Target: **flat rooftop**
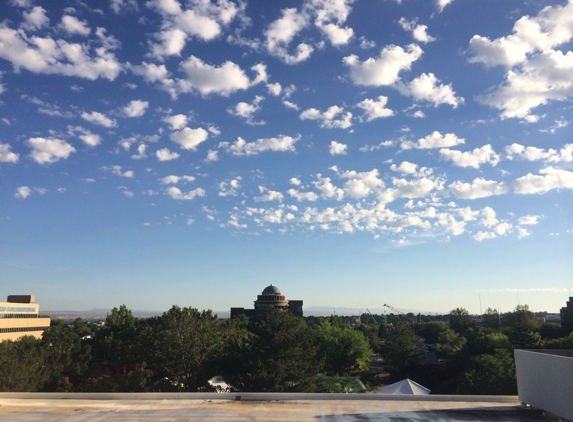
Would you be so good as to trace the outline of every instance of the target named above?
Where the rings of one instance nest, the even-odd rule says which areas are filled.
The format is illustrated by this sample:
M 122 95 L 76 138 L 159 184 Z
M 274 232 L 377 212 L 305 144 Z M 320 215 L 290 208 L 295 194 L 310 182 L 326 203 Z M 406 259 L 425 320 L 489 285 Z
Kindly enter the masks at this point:
M 550 415 L 546 415 L 540 410 L 522 407 L 515 396 L 405 396 L 383 395 L 237 393 L 230 394 L 192 393 L 145 393 L 141 394 L 127 393 L 70 394 L 50 393 L 0 393 L 0 422 L 123 422 L 128 421 L 147 422 L 168 421 L 172 422 L 281 421 L 303 422 L 336 421 L 438 421 L 442 422 L 457 421 L 523 421 L 558 420 Z

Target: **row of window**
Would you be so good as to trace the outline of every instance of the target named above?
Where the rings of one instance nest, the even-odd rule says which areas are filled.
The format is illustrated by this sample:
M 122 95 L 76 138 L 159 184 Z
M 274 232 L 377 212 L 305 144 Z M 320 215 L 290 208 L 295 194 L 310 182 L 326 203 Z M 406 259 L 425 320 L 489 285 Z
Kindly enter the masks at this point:
M 35 312 L 37 311 L 35 307 L 25 307 L 7 306 L 9 307 L 4 306 L 0 306 L 0 311 L 3 312 Z
M 38 314 L 10 314 L 0 313 L 0 319 L 5 318 L 38 318 Z
M 0 328 L 0 333 L 5 333 L 24 332 L 44 331 L 47 327 L 17 327 L 15 328 Z

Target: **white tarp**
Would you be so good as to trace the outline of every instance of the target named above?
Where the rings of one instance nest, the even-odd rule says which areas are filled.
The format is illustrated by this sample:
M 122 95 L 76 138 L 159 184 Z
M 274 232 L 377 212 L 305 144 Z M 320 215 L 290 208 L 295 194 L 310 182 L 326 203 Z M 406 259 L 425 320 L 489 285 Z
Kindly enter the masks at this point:
M 422 395 L 426 395 L 430 394 L 430 390 L 413 381 L 409 379 L 405 379 L 396 383 L 382 387 L 377 393 L 384 394 L 399 394 Z

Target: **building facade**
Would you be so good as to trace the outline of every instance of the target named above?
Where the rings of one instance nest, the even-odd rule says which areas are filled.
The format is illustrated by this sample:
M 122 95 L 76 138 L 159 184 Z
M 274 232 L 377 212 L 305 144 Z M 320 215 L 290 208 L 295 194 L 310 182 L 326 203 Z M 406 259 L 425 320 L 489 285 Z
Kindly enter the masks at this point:
M 50 317 L 39 317 L 39 305 L 35 303 L 35 297 L 32 295 L 9 295 L 6 302 L 0 302 L 0 341 L 9 340 L 15 341 L 24 336 L 29 335 L 33 336 L 37 338 L 41 338 L 43 331 L 50 326 Z
M 303 316 L 303 300 L 287 300 L 278 287 L 271 284 L 264 289 L 254 302 L 254 309 L 236 308 L 231 308 L 230 317 L 234 318 L 241 314 L 253 319 L 263 317 L 269 308 L 273 308 L 289 312 L 298 316 Z
M 560 313 L 561 321 L 561 325 L 565 333 L 573 332 L 573 297 L 570 297 L 568 301 L 566 302 L 566 306 L 561 308 Z

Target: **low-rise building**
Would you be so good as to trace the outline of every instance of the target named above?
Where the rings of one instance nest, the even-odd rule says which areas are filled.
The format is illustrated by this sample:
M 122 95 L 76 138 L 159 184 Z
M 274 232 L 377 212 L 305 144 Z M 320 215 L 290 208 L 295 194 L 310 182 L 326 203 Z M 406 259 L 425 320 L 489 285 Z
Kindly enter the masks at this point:
M 50 326 L 51 321 L 49 317 L 39 317 L 39 304 L 35 303 L 35 299 L 34 295 L 9 295 L 6 302 L 0 302 L 0 341 L 9 340 L 15 341 L 24 336 L 29 335 L 33 336 L 37 338 L 41 338 L 43 331 Z
M 278 287 L 271 284 L 264 289 L 254 302 L 254 309 L 237 308 L 231 308 L 230 316 L 233 318 L 239 315 L 245 315 L 250 318 L 256 318 L 263 317 L 266 312 L 269 308 L 273 308 L 286 311 L 298 316 L 303 316 L 303 300 L 287 300 Z

